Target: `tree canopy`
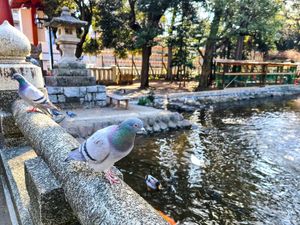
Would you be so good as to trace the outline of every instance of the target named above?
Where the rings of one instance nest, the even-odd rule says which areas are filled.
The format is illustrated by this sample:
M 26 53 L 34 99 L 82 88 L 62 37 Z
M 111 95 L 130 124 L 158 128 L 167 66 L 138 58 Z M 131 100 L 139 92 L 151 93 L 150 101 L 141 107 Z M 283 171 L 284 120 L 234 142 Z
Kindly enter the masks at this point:
M 191 67 L 195 53 L 203 58 L 202 71 L 199 82 L 198 90 L 205 90 L 208 86 L 211 73 L 212 61 L 214 57 L 238 59 L 247 59 L 252 51 L 260 51 L 266 56 L 271 49 L 283 50 L 292 49 L 300 50 L 300 4 L 298 0 L 176 0 L 172 1 L 168 0 L 43 0 L 45 7 L 45 12 L 50 18 L 59 15 L 62 6 L 66 5 L 74 11 L 74 16 L 89 23 L 87 27 L 78 31 L 78 35 L 81 39 L 76 52 L 77 58 L 84 52 L 91 54 L 98 53 L 103 47 L 114 49 L 116 56 L 125 57 L 129 51 L 140 51 L 142 55 L 141 88 L 147 88 L 149 84 L 149 62 L 153 45 L 165 43 L 168 48 L 168 77 L 172 78 L 171 73 L 173 65 L 179 68 Z M 89 35 L 91 28 L 96 35 Z

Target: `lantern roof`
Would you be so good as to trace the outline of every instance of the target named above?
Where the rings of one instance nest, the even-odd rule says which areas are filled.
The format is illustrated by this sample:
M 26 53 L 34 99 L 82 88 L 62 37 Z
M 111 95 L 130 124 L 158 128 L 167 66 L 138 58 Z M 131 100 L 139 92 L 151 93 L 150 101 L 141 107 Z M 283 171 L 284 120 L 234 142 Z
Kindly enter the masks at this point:
M 72 16 L 71 15 L 70 11 L 68 7 L 64 6 L 62 9 L 62 11 L 60 17 L 55 17 L 51 20 L 49 24 L 51 27 L 68 26 L 82 27 L 87 25 L 87 22 L 85 21 L 80 20 Z

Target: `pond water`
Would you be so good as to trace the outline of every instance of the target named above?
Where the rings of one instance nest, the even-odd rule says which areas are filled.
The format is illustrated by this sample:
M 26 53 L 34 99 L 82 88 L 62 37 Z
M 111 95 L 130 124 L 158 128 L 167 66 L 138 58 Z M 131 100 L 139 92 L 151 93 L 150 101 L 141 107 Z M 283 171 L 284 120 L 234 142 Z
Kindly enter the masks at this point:
M 266 99 L 261 101 L 251 101 L 240 104 L 230 104 L 230 106 L 216 106 L 201 110 L 186 116 L 197 125 L 191 130 L 172 132 L 145 137 L 138 137 L 133 152 L 116 165 L 123 171 L 125 181 L 154 207 L 168 215 L 180 224 L 224 224 L 293 225 L 300 224 L 300 99 L 292 100 L 282 100 Z M 147 174 L 151 174 L 162 182 L 163 190 L 159 192 L 147 192 L 143 177 Z

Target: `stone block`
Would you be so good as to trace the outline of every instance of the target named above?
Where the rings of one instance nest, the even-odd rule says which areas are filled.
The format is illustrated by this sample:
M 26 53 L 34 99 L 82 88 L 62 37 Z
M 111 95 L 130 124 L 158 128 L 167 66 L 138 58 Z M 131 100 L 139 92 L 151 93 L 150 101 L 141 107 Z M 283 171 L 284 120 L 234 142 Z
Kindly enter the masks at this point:
M 88 86 L 89 86 L 97 84 L 96 83 L 95 77 L 81 76 L 48 76 L 50 77 L 45 77 L 45 82 L 47 86 L 51 86 L 68 87 Z
M 82 104 L 83 104 L 85 100 L 85 98 L 80 98 L 79 100 L 81 105 Z
M 65 87 L 64 89 L 64 93 L 66 97 L 78 97 L 80 96 L 79 92 L 79 88 L 77 87 Z
M 86 69 L 86 64 L 82 63 L 78 61 L 71 61 L 73 62 L 67 61 L 69 62 L 61 62 L 58 64 L 54 64 L 53 68 L 56 69 L 71 69 L 69 68 L 78 69 Z
M 159 124 L 160 127 L 162 131 L 164 131 L 168 130 L 168 128 L 167 124 L 163 123 L 165 122 L 160 121 Z
M 66 97 L 66 103 L 80 103 L 80 98 L 78 97 Z
M 172 129 L 176 129 L 177 126 L 176 125 L 173 121 L 169 121 L 168 123 L 168 127 Z
M 49 94 L 48 96 L 50 101 L 53 103 L 58 103 L 57 95 L 51 95 Z
M 160 132 L 161 129 L 158 123 L 155 123 L 152 128 L 154 132 Z
M 96 105 L 101 107 L 105 107 L 107 105 L 106 101 L 96 101 Z
M 87 77 L 88 75 L 88 70 L 86 69 L 70 68 L 70 67 L 68 68 L 60 68 L 58 69 L 54 68 L 53 71 L 53 75 L 56 76 L 71 76 L 69 77 L 80 76 Z
M 46 76 L 44 77 L 46 86 L 57 86 L 57 81 L 56 77 L 50 76 Z
M 47 89 L 49 95 L 60 94 L 64 93 L 63 92 L 63 88 L 61 87 L 56 87 L 48 86 Z
M 91 102 L 93 98 L 92 99 L 92 94 L 91 93 L 87 93 L 85 97 L 85 101 L 87 102 Z
M 87 93 L 87 87 L 82 86 L 84 87 L 79 87 L 80 97 L 84 97 Z
M 15 90 L 4 90 L 6 91 L 0 90 L 0 95 L 1 103 L 0 110 L 3 110 L 9 112 L 11 111 L 11 106 L 13 102 L 17 99 L 18 99 L 18 92 Z
M 58 101 L 60 103 L 65 103 L 66 101 L 66 97 L 63 95 L 57 95 Z
M 97 92 L 106 92 L 106 86 L 102 85 L 97 85 Z
M 106 93 L 96 93 L 95 98 L 95 100 L 100 101 L 98 100 L 102 101 L 106 101 L 106 96 L 107 98 Z
M 21 132 L 17 126 L 16 125 L 13 117 L 11 113 L 8 113 L 0 110 L 0 133 L 2 133 L 3 134 L 5 138 L 16 138 L 21 137 L 23 136 Z M 1 143 L 1 139 L 0 141 Z
M 72 210 L 69 205 L 65 199 L 64 192 L 61 185 L 57 180 L 51 171 L 41 157 L 36 157 L 36 158 L 25 161 L 25 180 L 27 189 L 30 199 L 30 213 L 36 225 L 58 225 L 75 224 L 79 224 L 76 218 L 73 214 Z
M 94 86 L 88 86 L 87 88 L 87 92 L 98 92 L 97 86 L 96 85 Z

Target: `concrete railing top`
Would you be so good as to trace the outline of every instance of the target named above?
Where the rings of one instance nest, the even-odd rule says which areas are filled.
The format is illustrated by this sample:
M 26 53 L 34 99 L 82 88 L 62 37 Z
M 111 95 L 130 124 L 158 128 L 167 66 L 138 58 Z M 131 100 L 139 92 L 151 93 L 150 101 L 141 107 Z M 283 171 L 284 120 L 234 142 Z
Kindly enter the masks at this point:
M 25 104 L 21 99 L 13 104 L 13 115 L 18 126 L 24 135 L 30 142 L 35 151 L 42 157 L 57 178 L 61 183 L 65 193 L 66 198 L 70 205 L 74 213 L 82 224 L 90 225 L 95 224 L 124 224 L 128 225 L 131 224 L 135 225 L 142 224 L 169 224 L 159 216 L 156 210 L 149 205 L 144 199 L 131 189 L 127 184 L 122 181 L 120 185 L 111 185 L 99 174 L 88 169 L 84 163 L 75 162 L 69 163 L 63 162 L 69 151 L 80 145 L 77 141 L 61 127 L 44 114 L 36 113 L 27 113 Z

